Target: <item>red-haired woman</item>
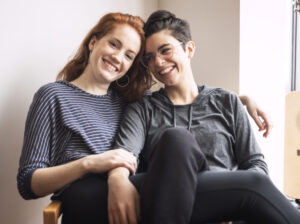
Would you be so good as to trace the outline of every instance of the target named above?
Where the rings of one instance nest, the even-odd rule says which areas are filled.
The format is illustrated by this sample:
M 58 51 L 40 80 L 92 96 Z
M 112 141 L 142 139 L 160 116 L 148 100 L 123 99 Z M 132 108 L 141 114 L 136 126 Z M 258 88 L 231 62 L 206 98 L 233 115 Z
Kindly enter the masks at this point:
M 36 93 L 29 111 L 26 123 L 23 147 L 17 180 L 20 194 L 26 199 L 32 199 L 54 193 L 54 198 L 58 198 L 63 201 L 63 223 L 93 223 L 107 220 L 107 172 L 116 167 L 126 167 L 130 172 L 134 173 L 136 169 L 136 158 L 130 153 L 121 149 L 110 150 L 121 119 L 126 102 L 140 99 L 145 91 L 151 85 L 151 77 L 146 75 L 140 69 L 139 64 L 144 48 L 144 36 L 143 27 L 144 23 L 139 17 L 120 13 L 109 13 L 101 18 L 86 36 L 73 59 L 66 65 L 58 75 L 56 82 L 47 84 L 41 87 Z M 73 206 L 75 201 L 79 202 L 87 211 L 77 211 L 78 206 Z M 106 186 L 98 194 L 94 194 L 92 188 L 100 188 L 101 184 Z M 83 200 L 76 196 L 79 192 L 84 193 Z M 79 212 L 82 220 L 73 215 Z M 102 204 L 105 209 L 101 209 Z

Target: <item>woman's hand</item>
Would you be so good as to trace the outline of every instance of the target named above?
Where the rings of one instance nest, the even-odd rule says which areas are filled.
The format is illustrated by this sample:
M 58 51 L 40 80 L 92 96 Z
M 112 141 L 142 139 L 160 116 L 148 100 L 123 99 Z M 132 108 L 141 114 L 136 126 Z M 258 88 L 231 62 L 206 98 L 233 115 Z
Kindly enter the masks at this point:
M 258 107 L 254 100 L 253 100 L 247 96 L 240 96 L 240 100 L 242 101 L 243 105 L 245 105 L 249 114 L 253 119 L 258 127 L 259 127 L 259 131 L 265 131 L 263 134 L 264 137 L 268 137 L 272 128 L 273 128 L 273 125 L 268 115 Z
M 95 154 L 85 157 L 84 162 L 83 162 L 88 172 L 93 173 L 102 173 L 107 172 L 117 167 L 122 167 L 127 168 L 130 172 L 135 173 L 136 171 L 137 166 L 137 162 L 136 158 L 132 153 L 122 149 L 113 149 L 115 150 L 110 150 L 100 154 Z
M 109 224 L 137 224 L 140 218 L 140 202 L 139 195 L 135 187 L 128 178 L 128 170 L 123 170 L 125 168 L 121 167 L 116 169 L 109 173 L 108 182 L 108 188 L 109 186 L 108 195 L 108 210 Z M 119 172 L 115 170 L 121 171 Z
M 127 172 L 135 173 L 137 165 L 136 157 L 133 154 L 122 149 L 116 149 L 107 151 L 101 154 L 96 154 L 87 156 L 77 160 L 64 164 L 52 167 L 42 168 L 37 169 L 33 174 L 31 183 L 32 189 L 35 194 L 39 196 L 44 196 L 54 192 L 60 189 L 75 180 L 83 176 L 88 173 L 102 173 L 107 172 L 117 167 L 122 167 L 126 168 Z

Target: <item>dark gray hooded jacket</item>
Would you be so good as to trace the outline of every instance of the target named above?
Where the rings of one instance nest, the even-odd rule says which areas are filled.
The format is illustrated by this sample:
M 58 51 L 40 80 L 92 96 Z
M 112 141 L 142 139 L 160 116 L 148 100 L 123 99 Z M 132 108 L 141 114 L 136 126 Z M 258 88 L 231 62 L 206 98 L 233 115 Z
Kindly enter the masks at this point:
M 257 143 L 244 108 L 239 99 L 235 94 L 220 88 L 212 88 L 205 86 L 199 87 L 200 92 L 192 104 L 184 105 L 174 105 L 168 97 L 163 88 L 149 96 L 146 96 L 139 102 L 128 105 L 123 121 L 121 122 L 120 131 L 116 139 L 115 148 L 120 147 L 132 152 L 140 159 L 140 170 L 144 171 L 147 167 L 147 164 L 151 158 L 151 152 L 165 129 L 172 127 L 178 127 L 185 128 L 190 131 L 195 138 L 207 158 L 211 170 L 225 171 L 226 170 L 254 170 L 268 174 L 267 166 L 263 159 L 263 155 Z

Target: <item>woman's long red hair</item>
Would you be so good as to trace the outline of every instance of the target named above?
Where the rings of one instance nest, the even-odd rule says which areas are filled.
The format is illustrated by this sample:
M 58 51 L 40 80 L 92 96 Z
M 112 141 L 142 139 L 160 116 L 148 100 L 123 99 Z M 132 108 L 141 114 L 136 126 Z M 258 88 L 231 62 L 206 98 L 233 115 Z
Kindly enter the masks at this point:
M 150 88 L 153 83 L 152 76 L 147 73 L 141 64 L 141 58 L 144 52 L 145 46 L 145 40 L 143 28 L 144 24 L 143 20 L 139 17 L 121 13 L 110 13 L 103 16 L 99 21 L 90 31 L 86 36 L 80 46 L 75 55 L 65 66 L 58 74 L 56 80 L 62 80 L 70 82 L 76 79 L 81 75 L 88 64 L 90 51 L 88 46 L 90 42 L 91 38 L 95 36 L 98 40 L 114 29 L 116 25 L 121 24 L 127 24 L 136 30 L 139 35 L 141 39 L 141 48 L 133 63 L 131 67 L 126 74 L 129 78 L 129 84 L 123 87 L 117 85 L 116 82 L 111 83 L 112 88 L 114 89 L 128 101 L 131 102 L 141 99 L 145 91 Z

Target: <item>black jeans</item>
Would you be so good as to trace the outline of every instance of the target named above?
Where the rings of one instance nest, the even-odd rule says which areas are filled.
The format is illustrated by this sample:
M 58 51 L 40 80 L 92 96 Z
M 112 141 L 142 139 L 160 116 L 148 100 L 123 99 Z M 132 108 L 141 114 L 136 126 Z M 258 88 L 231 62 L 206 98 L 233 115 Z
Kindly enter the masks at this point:
M 147 172 L 131 176 L 130 179 L 140 193 L 141 198 L 142 224 L 196 224 L 217 222 L 233 220 L 245 220 L 249 223 L 258 224 L 300 224 L 300 214 L 272 183 L 268 176 L 252 171 L 235 171 L 221 172 L 209 171 L 205 157 L 191 134 L 182 128 L 167 130 L 160 139 L 159 143 L 155 146 Z M 87 224 L 100 223 L 108 223 L 107 210 L 107 178 L 105 174 L 91 175 L 74 182 L 60 195 L 63 202 L 63 224 L 71 224 L 83 223 Z

